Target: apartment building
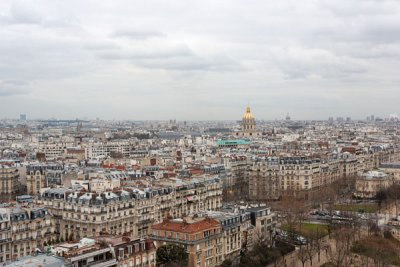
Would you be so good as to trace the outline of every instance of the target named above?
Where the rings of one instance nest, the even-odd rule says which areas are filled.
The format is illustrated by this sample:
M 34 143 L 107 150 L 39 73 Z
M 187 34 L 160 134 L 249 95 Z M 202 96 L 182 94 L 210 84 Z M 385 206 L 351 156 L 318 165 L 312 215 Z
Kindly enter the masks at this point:
M 68 147 L 73 147 L 75 143 L 63 142 L 50 141 L 48 142 L 40 142 L 38 146 L 38 152 L 40 153 L 44 153 L 45 155 L 46 160 L 53 160 L 64 156 Z
M 16 167 L 12 167 L 5 165 L 0 165 L 0 201 L 14 200 L 18 192 L 19 188 L 19 177 L 20 177 L 18 169 Z
M 323 161 L 318 158 L 308 158 L 303 156 L 289 157 L 275 157 L 259 158 L 254 161 L 249 173 L 249 197 L 253 200 L 278 199 L 285 194 L 296 194 L 301 191 L 306 196 L 308 191 L 324 186 L 326 186 L 336 181 L 345 177 L 355 177 L 357 173 L 373 169 L 377 167 L 387 160 L 395 160 L 400 154 L 400 150 L 394 149 L 390 149 L 380 150 L 370 154 L 350 155 L 347 153 Z
M 66 260 L 65 267 L 77 267 L 90 266 L 113 267 L 117 267 L 117 261 L 111 247 L 110 247 L 105 243 L 97 243 L 90 245 L 81 247 L 73 249 L 63 254 Z
M 368 171 L 368 172 L 360 174 L 356 181 L 356 190 L 353 195 L 358 198 L 374 198 L 379 190 L 383 190 L 389 187 L 393 182 L 393 178 L 387 174 L 382 171 Z
M 177 185 L 167 184 L 163 186 L 144 189 L 129 187 L 102 193 L 85 192 L 54 188 L 46 190 L 42 195 L 39 202 L 45 205 L 56 217 L 56 224 L 64 240 L 77 240 L 84 237 L 91 237 L 106 233 L 114 235 L 120 235 L 129 233 L 133 236 L 143 237 L 149 234 L 150 226 L 156 222 L 160 222 L 168 213 L 176 217 L 181 217 L 191 213 L 219 209 L 222 205 L 222 181 L 218 178 L 209 178 L 202 181 L 183 183 Z M 176 180 L 171 180 L 175 184 Z
M 130 141 L 110 141 L 108 142 L 103 142 L 87 143 L 85 147 L 85 155 L 86 159 L 97 158 L 106 158 L 113 155 L 114 156 L 118 155 L 122 157 L 129 157 L 133 146 Z
M 13 206 L 14 207 L 0 208 L 1 241 L 0 246 L 0 262 L 4 262 L 17 259 L 21 257 L 27 256 L 35 253 L 37 249 L 43 249 L 44 246 L 50 242 L 55 241 L 57 238 L 55 230 L 54 220 L 46 208 L 30 206 L 23 207 Z
M 101 242 L 109 245 L 111 248 L 117 260 L 117 266 L 120 267 L 133 266 L 152 267 L 156 267 L 156 249 L 155 245 L 153 241 L 149 239 L 137 238 L 132 238 L 125 236 L 102 236 L 96 239 L 97 242 Z
M 255 200 L 268 199 L 277 199 L 286 192 L 293 191 L 307 190 L 316 186 L 317 180 L 321 173 L 320 159 L 308 159 L 304 157 L 291 157 L 283 158 L 271 157 L 264 160 L 254 162 L 249 177 L 249 190 L 250 198 Z
M 245 209 L 245 213 L 246 212 L 250 214 L 250 221 L 254 228 L 253 231 L 252 242 L 264 242 L 268 243 L 272 245 L 273 237 L 275 235 L 275 231 L 277 226 L 277 217 L 275 213 L 271 212 L 270 207 L 263 206 L 259 205 L 259 206 L 250 207 Z
M 59 164 L 31 164 L 27 166 L 26 171 L 27 190 L 28 194 L 33 195 L 40 195 L 40 191 L 42 188 L 46 188 L 52 185 L 62 185 L 62 179 L 64 175 L 63 166 Z
M 220 265 L 223 261 L 222 229 L 219 221 L 208 217 L 204 218 L 196 218 L 174 219 L 170 218 L 165 219 L 160 223 L 152 226 L 150 238 L 155 241 L 157 247 L 170 243 L 182 245 L 186 250 L 188 254 L 188 267 L 208 267 Z
M 250 213 L 245 214 L 233 213 L 217 211 L 209 211 L 203 215 L 219 221 L 221 229 L 222 245 L 222 255 L 223 253 L 222 261 L 229 259 L 233 261 L 239 256 L 242 251 L 246 249 L 248 244 L 251 243 L 248 239 L 250 237 L 249 233 L 253 230 L 252 229 L 250 218 Z
M 278 158 L 268 158 L 268 161 L 259 161 L 254 162 L 252 167 L 249 173 L 249 195 L 250 199 L 277 199 L 281 196 L 284 189 L 281 185 L 281 172 Z
M 227 156 L 222 158 L 223 163 L 225 168 L 228 173 L 227 177 L 224 182 L 224 187 L 233 187 L 241 182 L 245 182 L 245 184 L 248 180 L 248 168 L 251 161 L 246 156 L 242 155 L 230 155 L 232 156 Z
M 400 181 L 400 162 L 392 162 L 390 163 L 385 163 L 380 165 L 380 169 L 384 171 L 386 173 L 390 175 L 394 178 L 395 181 Z

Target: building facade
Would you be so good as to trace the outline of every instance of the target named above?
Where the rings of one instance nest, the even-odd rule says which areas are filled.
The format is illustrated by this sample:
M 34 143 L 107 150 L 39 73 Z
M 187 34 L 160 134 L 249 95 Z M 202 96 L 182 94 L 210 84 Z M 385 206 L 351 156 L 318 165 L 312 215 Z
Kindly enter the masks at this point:
M 188 267 L 194 267 L 219 266 L 223 261 L 223 255 L 222 232 L 220 224 L 217 220 L 207 217 L 205 218 L 199 218 L 189 221 L 182 219 L 178 219 L 174 220 L 170 218 L 165 219 L 162 223 L 153 225 L 150 237 L 152 240 L 156 241 L 156 246 L 159 247 L 163 245 L 172 243 L 182 245 L 186 250 L 188 254 Z
M 163 187 L 143 190 L 135 188 L 124 188 L 118 191 L 98 193 L 76 191 L 56 188 L 47 190 L 43 193 L 39 202 L 49 208 L 56 218 L 56 224 L 64 240 L 78 240 L 84 237 L 90 237 L 97 236 L 103 233 L 118 235 L 129 233 L 133 236 L 143 237 L 149 234 L 150 226 L 157 222 L 161 222 L 163 218 L 169 214 L 175 217 L 181 217 L 192 213 L 210 210 L 219 210 L 222 206 L 222 181 L 218 178 L 212 178 L 199 182 L 178 186 Z
M 35 254 L 37 249 L 43 249 L 45 245 L 55 241 L 57 237 L 55 229 L 54 220 L 46 208 L 40 207 L 26 207 L 22 208 L 18 207 L 12 207 L 8 208 L 0 208 L 1 239 L 0 248 L 0 262 L 15 260 L 22 257 Z
M 3 201 L 15 200 L 16 195 L 18 194 L 19 188 L 19 176 L 20 178 L 19 172 L 17 168 L 6 166 L 8 165 L 0 165 L 0 200 Z

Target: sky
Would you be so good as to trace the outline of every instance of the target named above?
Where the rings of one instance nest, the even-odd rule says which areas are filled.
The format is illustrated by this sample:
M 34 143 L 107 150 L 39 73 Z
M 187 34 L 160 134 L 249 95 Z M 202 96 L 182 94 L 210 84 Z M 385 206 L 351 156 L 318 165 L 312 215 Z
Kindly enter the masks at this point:
M 400 1 L 370 0 L 259 0 L 181 0 L 147 1 L 123 0 L 104 1 L 94 0 L 0 0 L 0 118 L 18 118 L 20 113 L 27 113 L 28 119 L 43 118 L 73 119 L 77 118 L 131 120 L 227 120 L 240 119 L 249 103 L 257 119 L 269 120 L 282 119 L 289 113 L 293 119 L 325 119 L 339 116 L 361 118 L 374 114 L 383 117 L 393 113 L 400 113 Z

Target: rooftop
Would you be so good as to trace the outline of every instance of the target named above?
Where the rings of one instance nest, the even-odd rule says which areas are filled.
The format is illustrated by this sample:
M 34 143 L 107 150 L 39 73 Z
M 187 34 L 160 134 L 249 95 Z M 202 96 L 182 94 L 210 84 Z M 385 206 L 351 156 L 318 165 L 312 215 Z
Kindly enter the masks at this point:
M 65 261 L 63 258 L 45 254 L 39 254 L 35 256 L 29 256 L 21 258 L 18 260 L 5 265 L 3 266 L 12 267 L 40 267 L 38 266 L 45 267 L 58 267 L 65 266 Z
M 189 222 L 185 220 L 177 220 L 165 219 L 162 223 L 156 224 L 152 226 L 152 229 L 169 231 L 187 233 L 194 233 L 212 229 L 219 226 L 219 222 L 217 220 L 207 217 L 205 218 L 199 218 L 196 220 L 191 221 L 193 222 Z

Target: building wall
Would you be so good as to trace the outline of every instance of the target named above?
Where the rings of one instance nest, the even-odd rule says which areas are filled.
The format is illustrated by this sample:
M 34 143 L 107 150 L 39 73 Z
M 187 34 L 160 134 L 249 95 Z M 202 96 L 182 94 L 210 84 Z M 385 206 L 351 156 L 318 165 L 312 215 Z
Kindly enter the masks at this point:
M 33 219 L 30 218 L 29 209 L 24 212 L 28 215 L 24 219 L 18 220 L 12 219 L 10 215 L 13 213 L 11 208 L 3 208 L 1 213 L 8 214 L 8 218 L 6 220 L 0 221 L 1 233 L 0 252 L 0 262 L 4 262 L 17 259 L 18 258 L 34 254 L 38 248 L 43 250 L 44 245 L 49 243 L 51 241 L 55 241 L 57 237 L 55 230 L 54 220 L 50 215 L 46 215 L 45 217 Z
M 124 201 L 113 201 L 109 203 L 100 205 L 92 205 L 68 202 L 66 198 L 60 199 L 46 198 L 42 197 L 39 201 L 51 210 L 51 212 L 57 216 L 58 225 L 61 236 L 66 240 L 72 239 L 76 240 L 85 237 L 92 237 L 100 234 L 101 232 L 115 235 L 119 235 L 130 232 L 132 235 L 142 237 L 147 235 L 152 224 L 159 222 L 169 214 L 175 217 L 181 217 L 191 213 L 209 210 L 219 210 L 222 206 L 222 182 L 218 182 L 196 187 L 195 189 L 179 190 L 174 190 L 170 193 L 141 199 L 132 199 Z
M 15 198 L 18 192 L 19 186 L 19 173 L 17 168 L 4 166 L 0 166 L 0 200 L 4 201 L 7 200 L 15 200 Z

